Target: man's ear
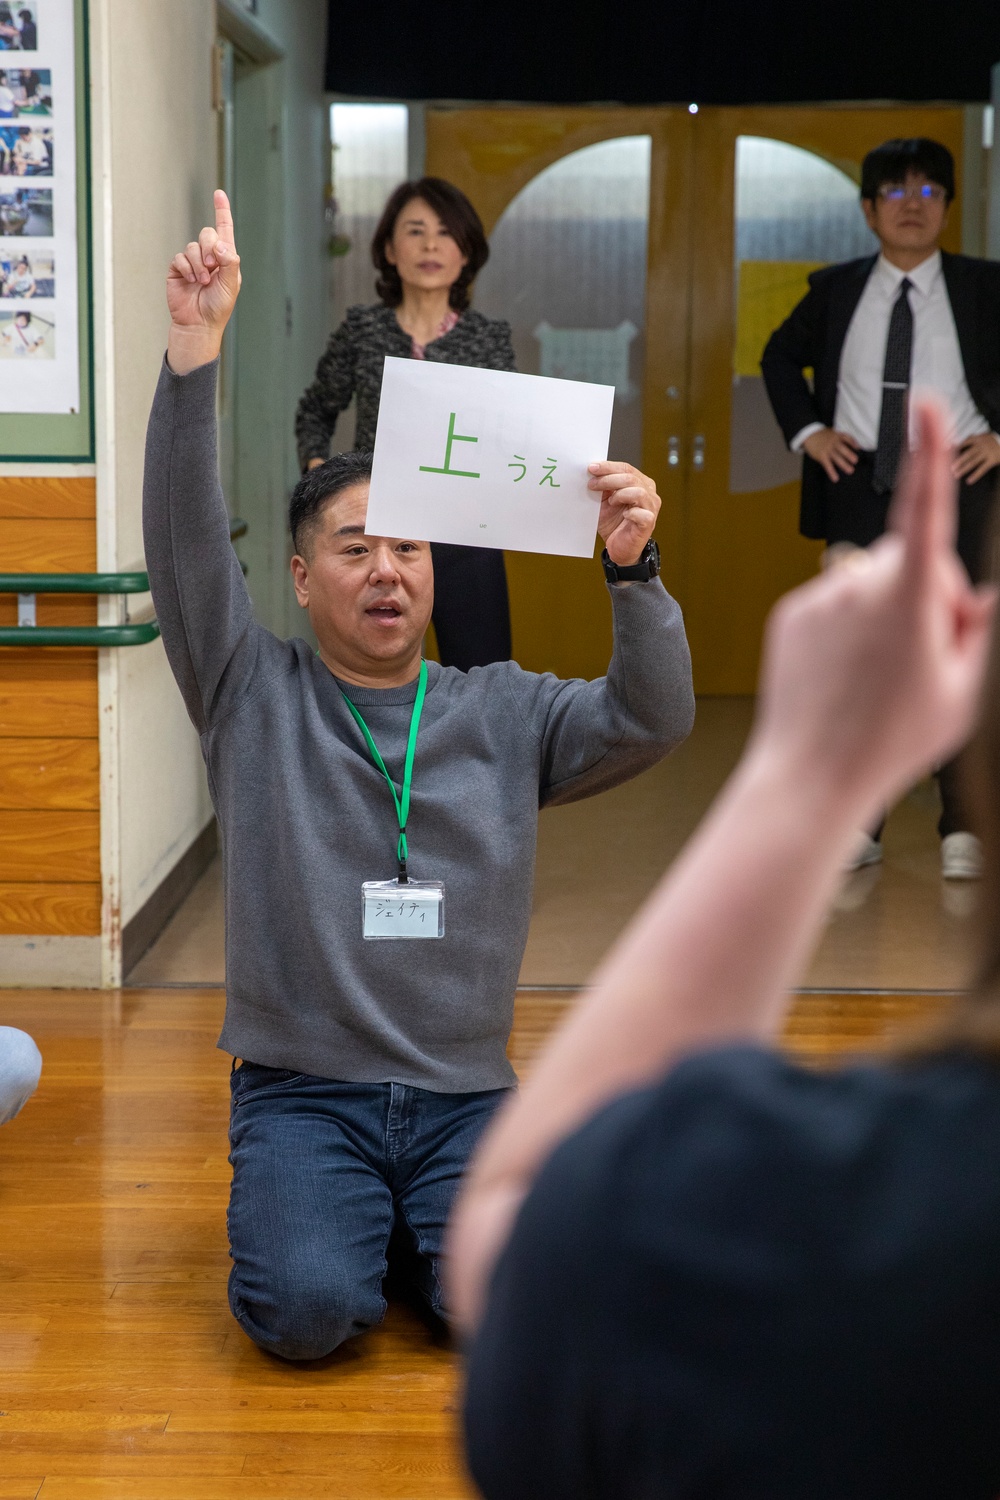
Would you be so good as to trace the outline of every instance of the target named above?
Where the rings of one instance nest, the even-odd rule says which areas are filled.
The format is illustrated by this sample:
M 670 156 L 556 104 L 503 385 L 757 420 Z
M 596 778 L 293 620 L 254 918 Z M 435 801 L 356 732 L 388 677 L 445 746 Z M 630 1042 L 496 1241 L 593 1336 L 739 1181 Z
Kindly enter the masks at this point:
M 297 601 L 300 607 L 307 608 L 308 604 L 308 563 L 301 555 L 295 554 L 290 561 L 290 570 Z

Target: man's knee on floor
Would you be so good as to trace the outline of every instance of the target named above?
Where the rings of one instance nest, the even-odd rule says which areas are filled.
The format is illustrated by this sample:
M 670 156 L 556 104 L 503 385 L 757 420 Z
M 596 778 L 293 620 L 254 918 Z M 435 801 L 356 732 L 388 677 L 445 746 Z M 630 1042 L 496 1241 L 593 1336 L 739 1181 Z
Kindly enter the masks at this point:
M 243 1285 L 236 1267 L 230 1279 L 229 1295 L 232 1312 L 250 1338 L 265 1350 L 290 1360 L 309 1360 L 325 1357 L 346 1341 L 381 1322 L 386 1306 L 378 1283 L 361 1284 L 334 1275 L 324 1282 L 287 1275 L 276 1279 L 272 1286 L 252 1291 Z
M 42 1068 L 41 1054 L 31 1037 L 19 1030 L 0 1026 L 0 1125 L 13 1119 L 37 1088 Z

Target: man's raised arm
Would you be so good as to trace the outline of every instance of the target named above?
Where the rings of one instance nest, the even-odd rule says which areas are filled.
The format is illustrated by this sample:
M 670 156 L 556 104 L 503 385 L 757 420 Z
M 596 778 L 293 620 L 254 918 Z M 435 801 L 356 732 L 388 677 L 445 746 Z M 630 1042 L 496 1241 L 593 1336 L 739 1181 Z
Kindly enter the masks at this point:
M 693 724 L 694 708 L 690 657 L 681 611 L 655 575 L 645 580 L 612 584 L 614 651 L 607 675 L 594 681 L 560 681 L 546 674 L 538 676 L 511 668 L 510 686 L 523 720 L 542 740 L 541 805 L 573 801 L 617 785 L 654 764 L 686 738 Z M 625 462 L 607 461 L 591 465 L 590 487 L 602 493 L 598 527 L 610 560 L 619 569 L 642 569 L 661 503 L 653 480 Z
M 217 366 L 224 331 L 235 305 L 241 281 L 230 207 L 225 192 L 215 192 L 216 228 L 207 227 L 172 260 L 167 277 L 167 300 L 171 318 L 167 355 L 157 388 L 147 432 L 143 503 L 145 553 L 154 601 L 168 658 L 195 726 L 203 733 L 242 689 L 253 668 L 258 644 L 249 596 L 230 541 L 228 517 L 218 475 L 215 397 Z

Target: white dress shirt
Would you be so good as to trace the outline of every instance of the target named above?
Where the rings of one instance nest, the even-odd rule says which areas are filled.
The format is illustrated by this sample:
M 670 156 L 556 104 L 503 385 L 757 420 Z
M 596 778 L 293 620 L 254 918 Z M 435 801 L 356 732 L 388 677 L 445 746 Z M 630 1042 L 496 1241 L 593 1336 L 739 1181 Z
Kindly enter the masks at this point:
M 990 431 L 989 423 L 975 405 L 966 379 L 955 323 L 942 271 L 941 254 L 937 251 L 907 273 L 880 256 L 868 279 L 848 327 L 839 364 L 834 428 L 853 437 L 862 450 L 876 450 L 881 409 L 883 372 L 891 311 L 904 276 L 910 279 L 909 301 L 913 316 L 913 333 L 910 387 L 937 391 L 946 401 L 952 414 L 953 440 L 957 446 L 974 435 Z M 818 422 L 807 425 L 796 434 L 789 447 L 799 453 L 806 439 L 824 426 Z

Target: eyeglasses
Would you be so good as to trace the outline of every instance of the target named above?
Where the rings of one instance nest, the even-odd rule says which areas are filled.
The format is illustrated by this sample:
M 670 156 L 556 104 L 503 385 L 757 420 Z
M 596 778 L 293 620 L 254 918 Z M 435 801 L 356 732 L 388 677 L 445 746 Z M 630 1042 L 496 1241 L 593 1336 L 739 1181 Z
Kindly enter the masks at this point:
M 898 204 L 910 199 L 939 203 L 946 198 L 946 191 L 940 184 L 924 183 L 919 185 L 884 184 L 877 189 L 877 197 L 887 203 Z

